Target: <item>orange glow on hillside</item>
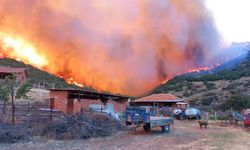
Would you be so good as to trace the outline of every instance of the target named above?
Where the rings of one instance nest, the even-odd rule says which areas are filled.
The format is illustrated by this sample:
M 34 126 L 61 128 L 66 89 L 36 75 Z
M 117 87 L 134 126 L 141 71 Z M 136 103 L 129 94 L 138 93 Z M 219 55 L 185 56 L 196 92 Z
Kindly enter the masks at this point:
M 161 82 L 163 83 L 160 84 L 164 84 L 168 82 L 170 80 L 168 79 L 167 79 Z
M 220 65 L 220 63 L 215 64 L 217 65 L 207 66 L 195 68 L 188 70 L 189 73 L 196 72 L 207 71 L 211 70 Z
M 67 83 L 76 85 L 80 87 L 84 87 L 84 85 L 75 81 L 73 77 L 71 77 L 66 80 L 67 82 Z
M 18 37 L 13 37 L 6 34 L 0 32 L 0 41 L 2 44 L 2 52 L 6 53 L 8 56 L 14 58 L 19 61 L 23 61 L 28 62 L 28 63 L 40 68 L 45 66 L 47 63 L 46 59 L 40 54 L 38 52 L 34 47 L 34 46 L 29 43 L 23 39 L 22 39 Z M 0 56 L 5 56 L 2 54 L 0 54 Z

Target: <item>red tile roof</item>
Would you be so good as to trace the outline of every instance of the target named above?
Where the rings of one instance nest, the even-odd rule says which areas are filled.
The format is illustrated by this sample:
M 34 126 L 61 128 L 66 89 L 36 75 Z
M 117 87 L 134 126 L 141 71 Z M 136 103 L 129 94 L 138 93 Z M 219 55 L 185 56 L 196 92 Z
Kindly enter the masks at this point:
M 181 102 L 185 100 L 182 100 L 179 98 L 169 93 L 165 93 L 163 94 L 154 94 L 138 99 L 135 100 L 135 102 Z
M 25 68 L 14 68 L 8 67 L 0 66 L 0 73 L 21 73 L 25 71 L 27 69 Z

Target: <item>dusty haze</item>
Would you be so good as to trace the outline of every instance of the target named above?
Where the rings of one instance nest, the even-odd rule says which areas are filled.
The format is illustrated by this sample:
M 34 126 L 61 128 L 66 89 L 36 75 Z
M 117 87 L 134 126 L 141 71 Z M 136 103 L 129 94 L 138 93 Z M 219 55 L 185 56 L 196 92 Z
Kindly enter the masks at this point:
M 72 77 L 78 82 L 102 90 L 134 95 L 142 94 L 156 86 L 166 79 L 187 71 L 191 68 L 193 68 L 216 63 L 219 44 L 219 37 L 210 14 L 204 4 L 204 0 L 132 0 L 11 0 L 0 0 L 0 42 L 1 46 L 0 53 L 9 57 L 13 57 L 34 65 L 52 73 L 63 77 L 66 79 Z M 6 38 L 14 39 L 27 45 L 33 47 L 32 55 L 27 49 L 18 47 L 11 46 L 15 42 L 10 42 L 6 45 Z

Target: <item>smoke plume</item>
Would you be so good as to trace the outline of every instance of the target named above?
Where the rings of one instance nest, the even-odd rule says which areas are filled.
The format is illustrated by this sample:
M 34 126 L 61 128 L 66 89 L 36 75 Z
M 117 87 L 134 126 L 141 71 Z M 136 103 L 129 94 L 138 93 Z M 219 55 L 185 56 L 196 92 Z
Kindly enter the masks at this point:
M 0 0 L 0 44 L 4 45 L 4 40 L 8 36 L 23 42 L 29 43 L 34 49 L 34 61 L 28 58 L 30 53 L 25 51 L 25 49 L 14 50 L 14 48 L 0 48 L 0 53 L 12 57 L 18 58 L 26 62 L 37 66 L 54 74 L 63 76 L 66 79 L 73 77 L 76 81 L 93 87 L 101 90 L 124 93 L 134 95 L 142 94 L 156 86 L 166 79 L 185 72 L 190 68 L 192 68 L 215 63 L 216 55 L 219 42 L 219 37 L 210 14 L 206 8 L 203 0 L 194 0 L 190 1 L 184 0 L 11 0 Z M 41 62 L 35 62 L 41 59 Z

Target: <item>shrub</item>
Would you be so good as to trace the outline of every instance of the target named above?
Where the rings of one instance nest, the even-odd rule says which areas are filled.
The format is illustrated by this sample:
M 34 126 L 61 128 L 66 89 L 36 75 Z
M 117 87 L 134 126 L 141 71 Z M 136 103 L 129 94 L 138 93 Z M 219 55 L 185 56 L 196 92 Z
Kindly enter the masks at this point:
M 215 84 L 213 83 L 207 83 L 206 86 L 208 90 L 216 89 Z
M 250 96 L 241 94 L 237 94 L 232 96 L 222 105 L 222 109 L 227 110 L 231 108 L 235 109 L 233 110 L 241 111 L 243 109 L 249 108 L 250 106 Z
M 205 106 L 209 106 L 214 100 L 214 97 L 206 97 L 208 98 L 204 98 L 201 100 L 201 104 Z

